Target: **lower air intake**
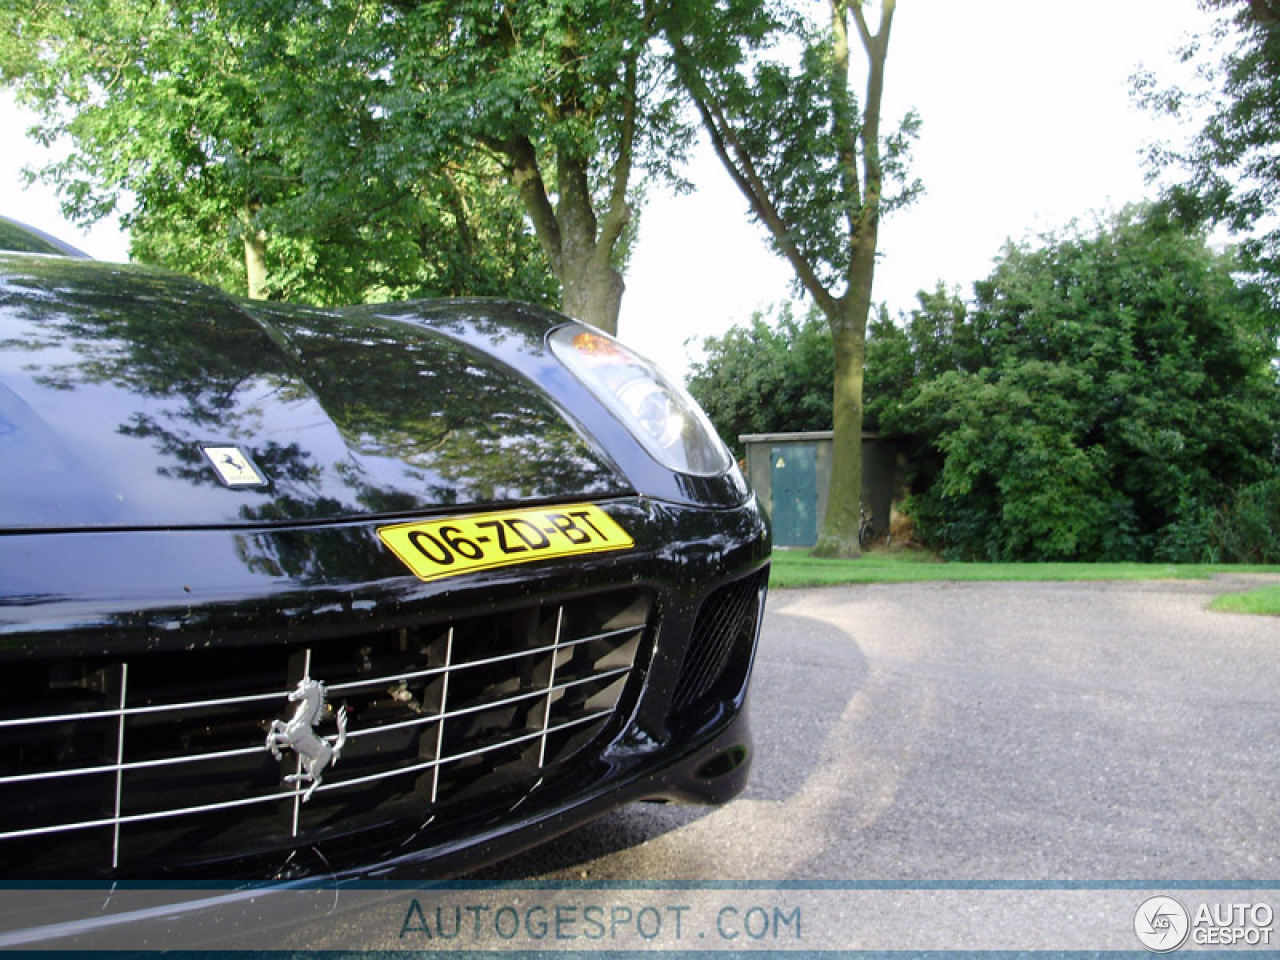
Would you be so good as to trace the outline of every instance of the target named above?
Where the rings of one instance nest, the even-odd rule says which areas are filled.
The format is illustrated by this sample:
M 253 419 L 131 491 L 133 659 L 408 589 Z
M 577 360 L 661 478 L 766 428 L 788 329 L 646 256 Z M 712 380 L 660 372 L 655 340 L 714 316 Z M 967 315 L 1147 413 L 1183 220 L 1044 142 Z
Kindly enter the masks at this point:
M 684 715 L 697 711 L 720 694 L 720 688 L 731 680 L 735 689 L 745 679 L 767 588 L 769 571 L 767 567 L 754 574 L 721 587 L 705 600 L 697 618 L 673 699 L 673 712 Z
M 645 591 L 628 590 L 475 618 L 324 639 L 304 649 L 282 645 L 142 654 L 127 660 L 109 658 L 5 664 L 7 694 L 0 706 L 0 876 L 129 876 L 294 847 L 399 822 L 446 825 L 452 816 L 475 816 L 489 805 L 509 807 L 549 773 L 590 755 L 588 749 L 611 725 L 647 634 L 651 600 Z M 278 742 L 280 760 L 267 748 L 268 731 L 290 725 L 305 704 L 287 699 L 305 676 L 327 687 L 327 707 L 304 727 L 332 746 L 338 742 L 340 711 L 345 729 L 340 756 L 321 772 L 320 783 L 290 780 L 300 772 L 301 756 Z

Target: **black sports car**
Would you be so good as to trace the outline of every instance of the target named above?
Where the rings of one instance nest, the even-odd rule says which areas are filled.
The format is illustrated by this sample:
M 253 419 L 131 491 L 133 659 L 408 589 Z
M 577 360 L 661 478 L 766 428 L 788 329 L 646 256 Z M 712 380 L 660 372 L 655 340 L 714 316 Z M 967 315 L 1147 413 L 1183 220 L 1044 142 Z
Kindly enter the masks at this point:
M 273 879 L 378 875 L 447 876 L 509 854 L 632 800 L 726 801 L 743 789 L 751 754 L 744 704 L 768 577 L 768 526 L 731 458 L 694 403 L 614 339 L 547 310 L 515 302 L 451 300 L 326 310 L 239 300 L 165 271 L 90 261 L 49 237 L 2 222 L 3 246 L 36 251 L 0 255 L 0 876 L 13 879 Z

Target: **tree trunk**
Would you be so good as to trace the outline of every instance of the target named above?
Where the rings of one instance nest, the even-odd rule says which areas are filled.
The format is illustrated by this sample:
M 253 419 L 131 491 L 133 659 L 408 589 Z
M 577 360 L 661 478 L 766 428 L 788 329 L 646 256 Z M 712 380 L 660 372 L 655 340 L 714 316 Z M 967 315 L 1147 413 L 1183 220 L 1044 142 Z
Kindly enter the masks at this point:
M 832 473 L 823 528 L 813 554 L 821 557 L 860 557 L 859 529 L 861 521 L 863 390 L 867 323 L 872 301 L 883 177 L 880 159 L 880 114 L 889 36 L 897 0 L 883 0 L 879 34 L 871 34 L 861 3 L 833 0 L 833 33 L 837 66 L 835 89 L 848 84 L 848 38 L 846 14 L 851 13 L 869 59 L 868 84 L 860 130 L 839 107 L 839 98 L 833 105 L 833 119 L 839 142 L 848 145 L 841 162 L 846 195 L 853 197 L 858 184 L 855 137 L 862 142 L 861 195 L 848 207 L 849 255 L 846 292 L 826 314 L 832 330 L 835 359 L 833 394 L 833 452 Z
M 529 215 L 536 235 L 562 288 L 561 309 L 567 314 L 616 336 L 624 283 L 612 260 L 614 246 L 630 213 L 622 192 L 615 190 L 616 196 L 605 219 L 605 228 L 600 230 L 589 185 L 589 159 L 566 152 L 557 157 L 558 196 L 555 205 L 551 202 L 533 145 L 526 137 L 503 141 L 490 141 L 490 145 L 506 154 L 511 164 L 511 179 Z
M 858 304 L 863 297 L 840 300 L 841 317 L 828 317 L 832 331 L 835 365 L 833 384 L 833 439 L 831 474 L 823 527 L 813 552 L 814 556 L 855 558 L 860 555 L 859 533 L 862 484 L 863 387 L 865 355 L 866 308 L 857 316 Z
M 261 231 L 246 231 L 244 238 L 244 251 L 247 276 L 247 296 L 251 299 L 265 299 L 267 274 L 266 263 L 266 235 Z
M 596 263 L 594 257 L 578 272 L 570 258 L 566 257 L 565 273 L 562 277 L 562 311 L 571 317 L 593 325 L 612 335 L 617 335 L 620 307 L 624 290 L 624 282 L 619 272 L 608 261 L 602 267 Z
M 837 267 L 838 257 L 826 261 L 798 245 L 787 217 L 797 214 L 794 204 L 780 204 L 776 186 L 758 167 L 759 159 L 739 135 L 725 102 L 700 75 L 698 62 L 678 34 L 667 37 L 678 56 L 676 66 L 682 83 L 691 94 L 716 153 L 748 201 L 753 214 L 769 229 L 779 249 L 795 270 L 798 279 L 827 319 L 833 340 L 835 360 L 833 388 L 833 462 L 823 527 L 813 554 L 821 556 L 858 557 L 862 479 L 863 386 L 867 322 L 871 305 L 884 174 L 880 156 L 880 115 L 889 38 L 897 0 L 882 0 L 879 33 L 872 34 L 860 0 L 831 0 L 831 51 L 829 85 L 832 130 L 847 232 L 840 240 L 848 243 L 849 259 L 844 266 L 845 293 L 837 298 L 821 277 L 821 266 Z M 850 15 L 866 52 L 869 66 L 863 116 L 856 117 L 850 95 Z
M 611 334 L 616 334 L 623 288 L 622 278 L 611 263 L 614 238 L 602 236 L 594 207 L 589 180 L 589 159 L 562 148 L 557 158 L 557 178 L 559 186 L 557 213 L 561 239 L 559 277 L 562 287 L 562 310 L 574 318 L 594 325 Z

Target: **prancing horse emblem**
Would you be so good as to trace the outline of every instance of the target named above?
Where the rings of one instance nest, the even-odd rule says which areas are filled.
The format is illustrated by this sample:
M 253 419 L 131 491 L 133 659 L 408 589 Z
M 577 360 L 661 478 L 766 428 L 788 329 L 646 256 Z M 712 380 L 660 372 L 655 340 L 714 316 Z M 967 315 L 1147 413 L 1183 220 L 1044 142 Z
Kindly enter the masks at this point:
M 335 719 L 338 731 L 337 736 L 321 737 L 314 732 L 313 726 L 320 721 L 326 703 L 326 689 L 323 683 L 306 676 L 288 696 L 289 702 L 300 702 L 294 714 L 287 723 L 278 719 L 273 720 L 264 745 L 278 761 L 282 759 L 281 747 L 290 747 L 303 758 L 303 770 L 283 778 L 290 783 L 310 782 L 302 798 L 303 803 L 307 801 L 322 782 L 322 772 L 337 761 L 347 738 L 347 716 L 345 706 L 338 709 Z

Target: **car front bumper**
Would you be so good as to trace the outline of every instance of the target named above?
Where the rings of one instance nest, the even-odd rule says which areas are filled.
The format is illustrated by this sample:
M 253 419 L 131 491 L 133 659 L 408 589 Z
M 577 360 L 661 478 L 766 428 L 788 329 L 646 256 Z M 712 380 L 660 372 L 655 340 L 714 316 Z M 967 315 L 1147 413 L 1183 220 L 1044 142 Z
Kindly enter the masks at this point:
M 9 594 L 0 610 L 0 660 L 19 688 L 0 708 L 0 873 L 15 880 L 102 881 L 333 882 L 399 875 L 430 882 L 503 858 L 635 799 L 722 803 L 743 789 L 751 746 L 743 709 L 768 578 L 768 530 L 754 501 L 733 509 L 694 508 L 632 496 L 599 504 L 635 536 L 636 548 L 425 583 L 413 577 L 379 544 L 375 522 L 209 530 L 64 532 L 0 537 L 0 569 Z M 352 739 L 309 801 L 286 778 L 294 769 L 263 748 L 263 734 L 292 710 L 286 694 L 301 675 L 330 683 L 330 702 L 350 717 Z M 336 746 L 332 714 L 314 732 Z

